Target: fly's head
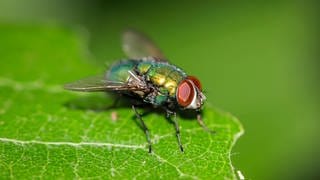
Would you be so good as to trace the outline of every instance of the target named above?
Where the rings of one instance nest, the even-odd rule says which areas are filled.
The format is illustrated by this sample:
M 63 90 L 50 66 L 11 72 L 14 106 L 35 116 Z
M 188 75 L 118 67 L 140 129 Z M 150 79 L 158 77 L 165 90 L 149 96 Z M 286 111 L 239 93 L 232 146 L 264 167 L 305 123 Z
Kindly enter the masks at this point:
M 203 105 L 206 98 L 202 91 L 202 87 L 200 82 L 196 77 L 192 76 L 188 76 L 187 78 L 181 81 L 177 88 L 176 94 L 176 98 L 178 103 L 182 108 L 187 109 L 191 109 L 200 110 Z

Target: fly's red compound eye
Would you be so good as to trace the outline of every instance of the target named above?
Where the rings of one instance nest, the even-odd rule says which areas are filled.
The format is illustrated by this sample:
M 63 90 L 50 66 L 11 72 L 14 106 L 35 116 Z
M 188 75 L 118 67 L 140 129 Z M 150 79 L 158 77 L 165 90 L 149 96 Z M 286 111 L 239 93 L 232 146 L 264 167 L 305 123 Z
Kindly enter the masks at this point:
M 188 76 L 187 79 L 191 80 L 197 88 L 201 91 L 202 90 L 202 86 L 199 80 L 200 79 L 198 79 L 194 76 Z
M 192 102 L 194 98 L 195 92 L 193 85 L 190 81 L 191 80 L 185 79 L 187 80 L 183 80 L 179 85 L 177 91 L 177 100 L 180 106 L 185 107 L 189 106 Z

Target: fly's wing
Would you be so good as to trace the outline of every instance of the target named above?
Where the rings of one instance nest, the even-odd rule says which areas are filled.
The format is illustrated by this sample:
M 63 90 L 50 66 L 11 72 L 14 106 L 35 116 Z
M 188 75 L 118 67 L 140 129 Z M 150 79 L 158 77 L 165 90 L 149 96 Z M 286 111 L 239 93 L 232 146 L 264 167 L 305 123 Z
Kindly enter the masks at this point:
M 166 58 L 165 57 L 160 50 L 153 42 L 152 40 L 142 33 L 132 29 L 127 29 L 129 30 L 124 31 L 122 37 L 122 42 L 123 50 L 128 57 L 130 58 L 137 59 L 141 59 L 145 57 L 153 57 L 152 60 L 167 62 Z
M 102 75 L 98 75 L 100 76 L 94 76 L 86 78 L 73 82 L 64 85 L 64 88 L 68 90 L 77 91 L 91 92 L 108 91 L 136 91 L 141 90 L 139 91 L 144 91 L 144 89 L 140 87 L 121 82 L 115 82 L 106 80 L 104 76 Z

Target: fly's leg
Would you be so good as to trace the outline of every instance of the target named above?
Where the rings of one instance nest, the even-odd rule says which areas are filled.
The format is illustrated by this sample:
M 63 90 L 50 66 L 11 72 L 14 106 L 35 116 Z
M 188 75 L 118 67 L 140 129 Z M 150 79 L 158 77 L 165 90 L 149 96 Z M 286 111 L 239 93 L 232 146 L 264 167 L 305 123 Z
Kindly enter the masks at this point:
M 143 120 L 141 116 L 137 110 L 134 105 L 132 105 L 132 109 L 133 109 L 137 118 L 141 123 L 143 129 L 146 135 L 146 138 L 148 142 L 148 146 L 149 152 L 150 154 L 152 151 L 151 142 L 149 130 Z
M 120 100 L 120 95 L 118 95 L 115 99 L 112 105 L 111 104 L 111 108 L 115 108 L 118 104 Z
M 168 119 L 169 119 L 174 122 L 176 134 L 178 142 L 181 152 L 184 152 L 183 146 L 182 146 L 180 134 L 180 130 L 177 118 L 176 117 L 176 113 L 174 112 L 170 112 L 172 111 L 167 110 L 167 115 L 166 115 Z M 171 117 L 172 114 L 173 116 L 173 120 L 169 117 Z
M 199 124 L 203 129 L 209 133 L 214 134 L 215 132 L 215 131 L 208 128 L 205 124 L 202 118 L 200 110 L 197 114 L 197 120 Z
M 120 97 L 122 96 L 118 95 L 114 100 L 112 104 L 107 107 L 106 106 L 106 110 L 112 109 L 116 108 L 121 98 Z

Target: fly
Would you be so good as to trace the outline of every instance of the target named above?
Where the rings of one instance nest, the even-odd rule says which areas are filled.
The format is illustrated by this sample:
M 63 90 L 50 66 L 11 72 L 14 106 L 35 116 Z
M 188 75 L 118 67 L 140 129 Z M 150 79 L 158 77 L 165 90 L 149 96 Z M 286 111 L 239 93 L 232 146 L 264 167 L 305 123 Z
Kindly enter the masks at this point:
M 156 108 L 163 108 L 166 113 L 166 117 L 170 119 L 174 124 L 177 138 L 181 152 L 184 151 L 180 136 L 180 131 L 176 114 L 176 110 L 182 110 L 191 109 L 197 112 L 197 119 L 202 128 L 211 133 L 215 133 L 207 128 L 204 123 L 201 116 L 201 110 L 206 99 L 203 93 L 201 83 L 196 77 L 187 75 L 183 70 L 169 63 L 158 47 L 145 35 L 137 31 L 131 29 L 124 32 L 122 36 L 122 40 L 123 50 L 129 59 L 119 61 L 113 64 L 103 75 L 90 77 L 67 84 L 64 86 L 66 90 L 93 92 L 114 92 L 135 100 L 132 103 L 132 108 L 144 131 L 148 142 L 148 149 L 150 154 L 152 151 L 152 147 L 149 130 L 136 107 L 139 104 L 150 105 Z

